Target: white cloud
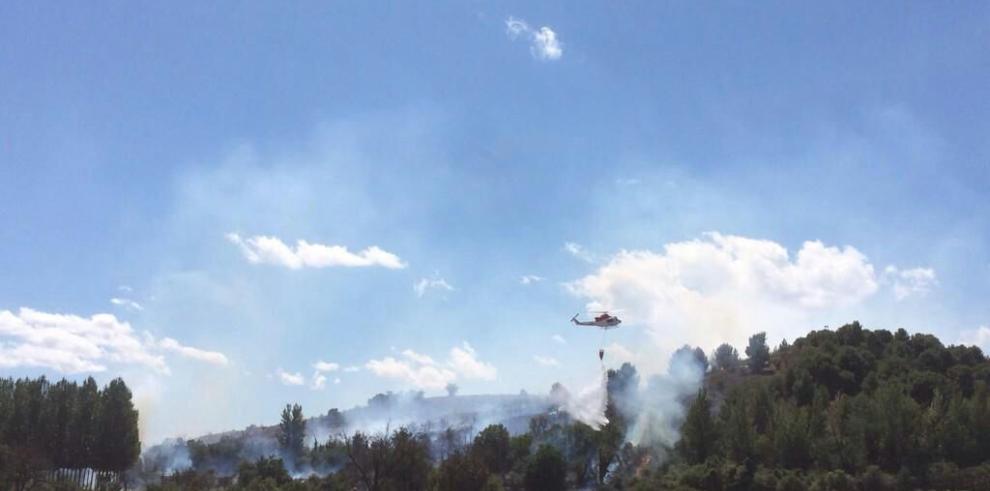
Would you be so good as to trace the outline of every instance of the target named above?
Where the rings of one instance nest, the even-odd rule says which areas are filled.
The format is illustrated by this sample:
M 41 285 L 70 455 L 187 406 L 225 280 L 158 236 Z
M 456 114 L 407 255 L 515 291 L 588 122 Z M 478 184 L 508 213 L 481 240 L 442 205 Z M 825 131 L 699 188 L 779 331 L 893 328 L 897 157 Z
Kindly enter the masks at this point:
M 229 363 L 226 356 L 220 352 L 208 351 L 183 345 L 174 339 L 167 337 L 159 341 L 159 347 L 164 350 L 173 352 L 185 357 L 220 366 L 225 366 Z
M 451 370 L 433 365 L 418 364 L 414 361 L 401 361 L 389 356 L 379 360 L 371 360 L 364 366 L 373 373 L 381 377 L 396 379 L 404 381 L 417 388 L 430 389 L 441 389 L 448 383 L 456 379 L 456 374 Z
M 283 385 L 298 386 L 303 385 L 305 382 L 304 376 L 298 372 L 293 373 L 287 372 L 280 368 L 276 369 L 276 374 Z
M 469 379 L 492 380 L 496 379 L 497 371 L 493 365 L 482 362 L 477 358 L 475 350 L 465 341 L 461 347 L 455 347 L 451 349 L 449 365 L 460 375 Z
M 358 366 L 348 366 L 343 369 L 344 372 L 351 373 L 360 371 L 360 367 Z
M 563 53 L 563 49 L 562 45 L 558 39 L 556 32 L 547 26 L 543 26 L 537 29 L 532 28 L 523 20 L 510 17 L 506 21 L 506 34 L 513 41 L 521 37 L 528 39 L 530 43 L 530 52 L 534 58 L 542 60 L 555 60 L 560 59 Z
M 960 338 L 960 343 L 966 345 L 971 345 L 979 347 L 983 350 L 985 354 L 990 353 L 990 326 L 981 326 L 976 329 L 962 332 Z
M 134 310 L 138 311 L 142 311 L 143 307 L 138 303 L 130 299 L 124 298 L 115 297 L 110 299 L 110 301 L 113 305 L 122 306 Z
M 414 351 L 408 349 L 403 351 L 402 350 L 402 355 L 406 358 L 416 363 L 423 365 L 436 365 L 436 362 L 429 356 L 417 353 Z
M 886 267 L 884 271 L 884 281 L 892 284 L 895 298 L 899 301 L 912 296 L 924 296 L 928 294 L 934 286 L 939 285 L 934 270 L 930 268 L 923 268 L 919 267 L 910 269 L 900 269 L 892 265 Z
M 16 314 L 7 310 L 0 311 L 0 367 L 11 368 L 24 366 L 50 368 L 65 373 L 97 372 L 107 370 L 107 363 L 131 364 L 143 366 L 160 373 L 170 373 L 162 355 L 153 353 L 150 347 L 139 340 L 129 323 L 121 321 L 111 314 L 97 314 L 87 318 L 74 315 L 45 313 L 22 307 Z
M 592 274 L 568 284 L 572 293 L 589 300 L 589 309 L 624 309 L 625 326 L 644 326 L 661 349 L 660 360 L 685 342 L 708 349 L 724 341 L 739 345 L 752 333 L 766 330 L 771 339 L 792 338 L 794 332 L 803 332 L 810 313 L 854 305 L 877 292 L 878 282 L 874 268 L 863 254 L 851 247 L 829 247 L 817 241 L 806 241 L 793 259 L 783 246 L 771 241 L 709 233 L 704 239 L 667 244 L 662 251 L 621 251 Z
M 550 366 L 555 367 L 559 366 L 559 361 L 552 357 L 547 357 L 538 355 L 534 355 L 533 359 L 539 364 L 543 366 Z
M 533 43 L 531 47 L 531 51 L 535 57 L 540 59 L 553 60 L 559 59 L 562 55 L 563 50 L 555 32 L 547 26 L 543 26 L 538 30 L 533 33 Z
M 401 352 L 402 358 L 388 357 L 378 360 L 371 360 L 365 364 L 366 368 L 377 376 L 399 380 L 421 389 L 443 389 L 447 384 L 459 379 L 494 380 L 497 374 L 495 367 L 478 359 L 475 350 L 466 342 L 459 346 L 453 347 L 450 351 L 448 360 L 441 364 L 428 355 L 424 355 L 408 349 Z
M 235 233 L 227 233 L 226 237 L 228 241 L 238 246 L 248 261 L 255 264 L 271 264 L 296 269 L 307 267 L 315 268 L 336 267 L 358 267 L 379 266 L 391 269 L 399 269 L 407 267 L 399 257 L 376 246 L 371 246 L 357 253 L 352 253 L 345 246 L 309 243 L 303 240 L 298 240 L 295 249 L 275 237 L 267 236 L 258 236 L 243 238 Z
M 325 388 L 327 377 L 318 370 L 312 375 L 311 388 L 314 390 L 322 390 Z
M 543 281 L 545 278 L 535 275 L 525 275 L 520 278 L 520 284 L 527 285 L 538 282 Z
M 339 384 L 341 383 L 341 379 L 338 377 L 339 378 L 335 378 L 333 382 L 335 384 Z
M 552 340 L 560 344 L 567 344 L 566 340 L 560 335 L 556 334 L 552 336 Z
M 313 368 L 319 372 L 332 372 L 337 370 L 340 368 L 339 364 L 330 362 L 318 361 L 313 364 Z
M 584 261 L 589 263 L 594 261 L 594 257 L 579 244 L 572 242 L 566 242 L 564 245 L 564 250 L 571 254 L 573 256 Z
M 414 284 L 413 289 L 418 297 L 422 297 L 430 290 L 455 291 L 454 287 L 442 278 L 437 278 L 431 279 L 423 278 Z

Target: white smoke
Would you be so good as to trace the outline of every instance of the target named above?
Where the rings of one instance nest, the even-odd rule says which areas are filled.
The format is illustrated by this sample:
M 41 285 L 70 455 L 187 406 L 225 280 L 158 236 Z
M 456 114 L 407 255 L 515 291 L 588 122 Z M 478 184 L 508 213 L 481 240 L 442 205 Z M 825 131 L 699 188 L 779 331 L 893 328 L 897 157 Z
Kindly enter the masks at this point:
M 574 396 L 561 386 L 556 386 L 551 393 L 551 400 L 559 409 L 565 411 L 573 418 L 597 430 L 609 423 L 605 413 L 608 397 L 607 387 L 608 377 L 603 367 L 600 377 L 583 388 Z
M 651 377 L 645 387 L 639 390 L 636 399 L 628 398 L 625 402 L 630 406 L 630 412 L 635 414 L 634 423 L 630 425 L 626 438 L 633 444 L 654 447 L 660 446 L 670 448 L 680 437 L 679 430 L 684 418 L 686 409 L 685 400 L 697 392 L 701 385 L 704 377 L 704 368 L 697 359 L 686 350 L 679 350 L 672 355 L 667 373 Z

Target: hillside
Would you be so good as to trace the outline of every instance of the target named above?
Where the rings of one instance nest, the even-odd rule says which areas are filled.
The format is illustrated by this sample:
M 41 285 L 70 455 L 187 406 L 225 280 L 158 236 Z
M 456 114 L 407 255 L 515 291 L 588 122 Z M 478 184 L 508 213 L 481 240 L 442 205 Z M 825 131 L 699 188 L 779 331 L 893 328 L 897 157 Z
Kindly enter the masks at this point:
M 609 489 L 990 489 L 990 415 L 987 386 L 990 381 L 990 362 L 977 347 L 945 346 L 932 335 L 865 329 L 855 322 L 834 330 L 820 330 L 771 349 L 760 334 L 753 336 L 743 358 L 733 346 L 721 345 L 708 357 L 699 349 L 685 346 L 673 355 L 668 374 L 641 381 L 636 369 L 629 364 L 608 372 L 603 413 L 609 422 L 597 430 L 581 422 L 556 404 L 567 390 L 559 386 L 553 399 L 529 396 L 408 397 L 378 395 L 367 406 L 307 419 L 307 439 L 318 433 L 327 439 L 288 456 L 278 445 L 257 447 L 284 456 L 289 476 L 306 477 L 313 489 L 349 488 L 376 489 L 400 475 L 423 472 L 423 478 L 405 489 L 478 489 L 483 485 L 509 489 L 550 489 L 544 477 L 570 488 L 602 487 Z M 203 437 L 189 444 L 194 468 L 172 483 L 211 469 L 217 476 L 249 478 L 254 475 L 231 465 L 221 469 L 209 456 L 236 439 L 247 443 L 260 434 L 273 443 L 285 432 L 285 422 L 279 427 L 254 428 L 245 432 Z M 387 468 L 400 460 L 413 467 Z M 356 431 L 371 433 L 371 437 L 347 435 Z M 384 466 L 370 474 L 361 468 Z
M 431 397 L 385 393 L 368 400 L 368 404 L 341 411 L 333 409 L 326 414 L 306 418 L 309 436 L 322 440 L 337 433 L 349 434 L 358 431 L 369 433 L 384 431 L 388 427 L 413 426 L 424 429 L 476 427 L 494 423 L 504 424 L 513 434 L 525 431 L 530 417 L 545 411 L 550 403 L 546 397 L 526 394 L 484 395 L 463 395 Z M 274 438 L 278 430 L 278 425 L 265 426 L 252 426 L 245 429 L 203 435 L 189 439 L 206 444 L 216 443 L 225 438 L 239 438 L 265 436 Z
M 628 363 L 606 373 L 599 392 L 572 394 L 556 383 L 549 396 L 495 395 L 425 397 L 420 393 L 378 394 L 361 407 L 306 418 L 300 405 L 286 405 L 279 424 L 167 442 L 145 449 L 139 460 L 127 432 L 111 431 L 118 415 L 132 415 L 128 429 L 138 425 L 124 381 L 115 381 L 100 393 L 91 379 L 82 386 L 25 379 L 0 382 L 0 412 L 2 427 L 0 480 L 27 485 L 66 475 L 75 484 L 95 475 L 147 489 L 411 489 L 672 489 L 837 490 L 990 489 L 990 361 L 977 347 L 945 346 L 933 335 L 865 329 L 855 322 L 837 329 L 816 331 L 771 349 L 761 332 L 751 337 L 743 359 L 736 348 L 723 343 L 709 355 L 688 345 L 673 353 L 667 373 L 644 378 Z M 60 436 L 77 443 L 79 450 L 65 453 L 63 447 L 37 444 Z M 100 409 L 95 427 L 85 420 L 87 403 Z M 97 474 L 79 474 L 77 460 Z
M 933 335 L 864 329 L 856 322 L 834 330 L 813 331 L 789 345 L 785 342 L 770 354 L 767 366 L 743 368 L 731 358 L 707 374 L 705 386 L 691 402 L 674 457 L 661 467 L 628 481 L 651 488 L 737 489 L 990 489 L 990 401 L 987 386 L 990 381 L 990 363 L 978 347 L 945 346 Z

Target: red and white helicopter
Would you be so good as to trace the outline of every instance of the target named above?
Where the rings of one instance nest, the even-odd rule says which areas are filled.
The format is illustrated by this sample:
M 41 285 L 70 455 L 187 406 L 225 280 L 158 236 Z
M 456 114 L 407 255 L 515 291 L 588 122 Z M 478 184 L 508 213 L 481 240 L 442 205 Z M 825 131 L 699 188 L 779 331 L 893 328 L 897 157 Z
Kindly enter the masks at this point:
M 572 317 L 571 322 L 579 326 L 592 326 L 607 330 L 616 328 L 622 321 L 617 317 L 611 314 L 607 311 L 597 311 L 591 313 L 599 314 L 590 321 L 582 321 L 578 320 L 578 314 Z
M 605 331 L 617 328 L 622 321 L 619 318 L 607 311 L 597 311 L 592 313 L 598 314 L 590 321 L 582 321 L 578 320 L 578 314 L 572 317 L 571 322 L 578 326 L 583 326 L 596 327 L 602 330 L 602 343 L 598 353 L 601 361 L 603 361 L 604 353 L 604 348 L 605 338 L 604 340 Z

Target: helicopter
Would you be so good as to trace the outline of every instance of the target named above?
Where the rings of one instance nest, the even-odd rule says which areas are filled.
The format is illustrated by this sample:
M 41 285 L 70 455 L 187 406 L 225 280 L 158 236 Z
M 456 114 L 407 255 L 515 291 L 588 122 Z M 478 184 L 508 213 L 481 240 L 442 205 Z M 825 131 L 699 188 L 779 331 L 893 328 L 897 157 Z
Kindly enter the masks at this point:
M 605 331 L 617 328 L 622 321 L 617 317 L 606 311 L 591 312 L 597 314 L 591 321 L 582 321 L 578 320 L 578 314 L 573 315 L 571 322 L 578 326 L 585 326 L 596 327 L 602 329 L 602 345 L 598 352 L 599 358 L 603 363 L 604 353 Z
M 579 326 L 589 326 L 598 327 L 607 330 L 616 328 L 622 321 L 617 317 L 611 314 L 607 311 L 597 311 L 592 313 L 599 314 L 590 321 L 582 321 L 578 320 L 578 314 L 576 314 L 572 317 L 571 322 Z

